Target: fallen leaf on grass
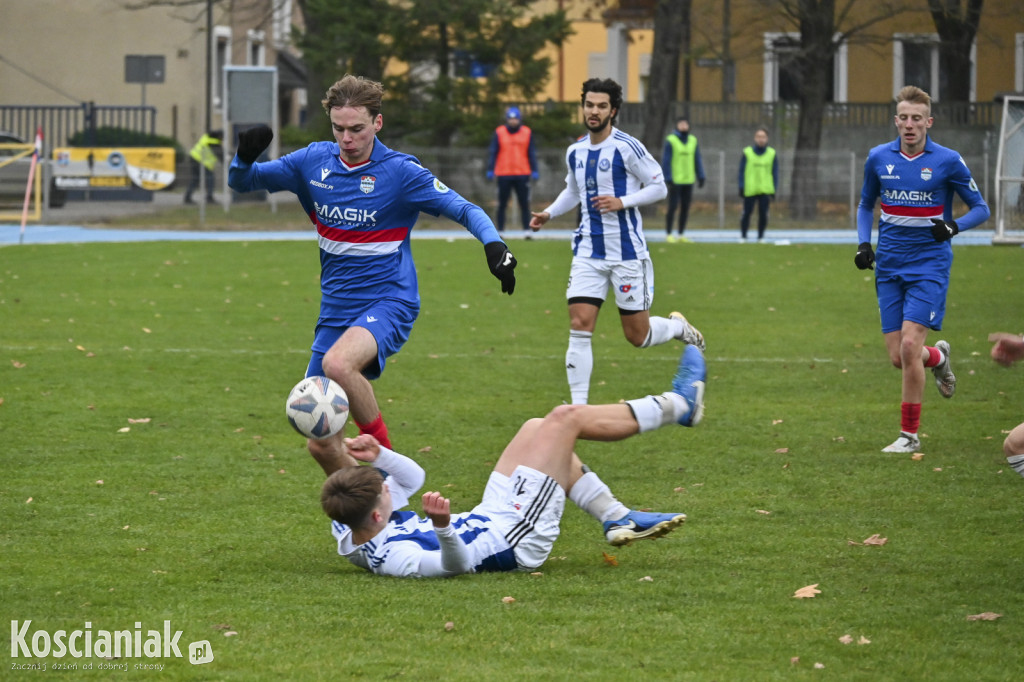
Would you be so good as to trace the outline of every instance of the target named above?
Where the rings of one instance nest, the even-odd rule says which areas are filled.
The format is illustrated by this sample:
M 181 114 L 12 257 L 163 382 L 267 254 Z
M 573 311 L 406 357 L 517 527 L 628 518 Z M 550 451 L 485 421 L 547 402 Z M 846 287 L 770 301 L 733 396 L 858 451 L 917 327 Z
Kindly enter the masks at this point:
M 613 566 L 618 566 L 618 562 L 616 556 L 608 554 L 607 552 L 602 552 L 604 562 L 608 565 Z
M 506 596 L 502 598 L 502 602 L 506 604 L 514 603 L 517 600 L 513 597 L 509 596 Z
M 879 534 L 874 534 L 863 541 L 863 545 L 883 545 L 887 543 L 889 539 L 881 537 Z
M 653 582 L 653 578 L 650 576 L 644 576 L 637 581 L 642 582 Z
M 130 427 L 123 427 L 117 430 L 118 433 L 127 433 L 131 431 Z
M 816 669 L 824 669 L 825 667 L 824 663 L 816 662 L 813 667 Z
M 128 418 L 128 424 L 140 424 L 149 423 L 151 420 L 151 418 Z
M 774 451 L 777 454 L 785 454 L 789 452 L 789 448 L 779 448 Z
M 914 461 L 920 461 L 924 458 L 924 453 L 916 452 L 912 454 L 911 459 Z
M 760 510 L 756 510 L 757 513 L 765 515 L 769 515 L 772 513 L 771 511 L 759 509 Z
M 853 643 L 853 639 L 852 635 L 846 634 L 838 638 L 839 642 L 847 645 Z
M 11 363 L 14 368 L 19 369 L 26 367 L 26 364 L 12 359 Z
M 100 479 L 95 482 L 98 485 L 102 485 L 104 484 L 104 480 L 102 479 Z
M 151 331 L 149 328 L 143 327 L 142 330 L 143 332 L 148 334 L 152 332 Z
M 33 497 L 29 497 L 26 501 L 25 503 L 27 504 L 32 502 L 33 501 Z
M 989 621 L 993 621 L 1001 617 L 1003 615 L 992 612 L 986 612 L 978 614 L 972 615 L 968 615 L 965 620 L 972 621 L 976 621 L 980 620 Z
M 793 657 L 791 657 L 790 661 L 791 665 L 795 665 L 799 664 L 800 660 L 801 659 L 797 656 Z
M 783 420 L 781 419 L 773 419 L 772 422 L 772 426 L 777 425 L 783 423 Z
M 419 453 L 428 453 L 432 451 L 432 446 L 426 446 L 418 450 Z
M 227 631 L 223 633 L 225 637 L 237 636 L 239 632 L 235 631 Z
M 869 644 L 872 642 L 864 636 L 860 636 L 857 642 L 858 645 L 864 645 Z
M 817 589 L 818 584 L 814 584 L 799 589 L 793 594 L 794 598 L 814 598 L 816 594 L 820 594 L 821 590 Z
M 448 632 L 453 631 L 455 626 L 453 622 L 449 621 L 444 624 L 444 627 L 445 631 L 450 631 Z

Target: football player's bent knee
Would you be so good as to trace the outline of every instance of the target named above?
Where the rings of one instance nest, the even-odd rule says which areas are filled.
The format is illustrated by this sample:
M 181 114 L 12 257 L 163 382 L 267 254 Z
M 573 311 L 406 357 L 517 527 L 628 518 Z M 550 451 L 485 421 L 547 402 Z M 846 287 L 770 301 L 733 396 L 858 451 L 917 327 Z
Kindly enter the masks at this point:
M 326 376 L 341 383 L 340 379 L 359 373 L 360 369 L 356 367 L 343 355 L 339 353 L 329 353 L 323 357 L 322 366 Z
M 587 408 L 587 405 L 569 404 L 563 404 L 557 406 L 549 412 L 543 421 L 559 423 L 571 423 L 576 420 L 580 411 Z
M 1013 457 L 1024 453 L 1024 428 L 1018 426 L 1010 432 L 1004 441 L 1003 446 L 1003 452 L 1006 457 Z

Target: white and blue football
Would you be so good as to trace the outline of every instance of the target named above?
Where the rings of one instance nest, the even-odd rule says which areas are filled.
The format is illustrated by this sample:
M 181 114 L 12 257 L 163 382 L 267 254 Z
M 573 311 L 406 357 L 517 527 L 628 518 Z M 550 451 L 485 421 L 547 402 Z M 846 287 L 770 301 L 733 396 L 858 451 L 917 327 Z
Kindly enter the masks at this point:
M 302 435 L 317 440 L 329 438 L 341 432 L 347 420 L 349 412 L 349 402 L 346 394 L 339 384 L 324 376 L 312 376 L 304 379 L 295 385 L 288 397 L 286 405 L 286 415 L 293 428 Z

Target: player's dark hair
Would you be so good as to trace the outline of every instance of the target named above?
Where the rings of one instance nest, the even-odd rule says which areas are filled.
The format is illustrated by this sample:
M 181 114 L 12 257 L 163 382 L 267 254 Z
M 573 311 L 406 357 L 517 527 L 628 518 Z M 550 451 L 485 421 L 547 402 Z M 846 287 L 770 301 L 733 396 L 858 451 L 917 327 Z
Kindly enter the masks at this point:
M 381 112 L 384 89 L 381 83 L 364 78 L 347 74 L 330 87 L 321 103 L 328 115 L 333 107 L 365 107 L 369 113 L 371 118 L 376 118 Z
M 615 125 L 618 112 L 622 104 L 622 88 L 618 83 L 611 79 L 607 79 L 591 78 L 583 83 L 581 97 L 581 107 L 585 102 L 587 93 L 591 92 L 608 94 L 610 99 L 610 106 L 615 112 L 611 118 L 611 124 Z
M 333 520 L 355 529 L 365 526 L 371 513 L 377 504 L 383 489 L 383 477 L 377 469 L 371 466 L 354 466 L 340 469 L 329 476 L 322 487 L 321 496 L 321 505 L 326 515 Z

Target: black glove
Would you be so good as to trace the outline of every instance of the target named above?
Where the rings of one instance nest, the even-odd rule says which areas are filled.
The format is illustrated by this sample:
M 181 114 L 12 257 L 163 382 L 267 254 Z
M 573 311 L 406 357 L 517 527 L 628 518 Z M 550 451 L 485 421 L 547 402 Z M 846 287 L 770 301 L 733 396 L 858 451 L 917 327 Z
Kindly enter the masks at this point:
M 248 164 L 252 164 L 266 149 L 270 144 L 273 139 L 273 132 L 270 127 L 262 124 L 239 133 L 239 139 L 236 153 L 240 160 Z
M 931 231 L 934 238 L 937 242 L 947 241 L 959 233 L 959 229 L 955 221 L 945 221 L 941 219 L 933 218 L 931 220 L 933 224 Z
M 699 178 L 698 181 L 698 188 L 703 188 L 705 184 L 705 178 Z
M 873 269 L 873 264 L 875 260 L 874 252 L 870 242 L 864 242 L 859 245 L 854 261 L 857 268 L 861 270 Z
M 515 258 L 504 243 L 500 241 L 484 244 L 487 263 L 492 273 L 501 283 L 502 293 L 512 294 L 515 287 L 515 276 L 514 272 L 517 262 Z

